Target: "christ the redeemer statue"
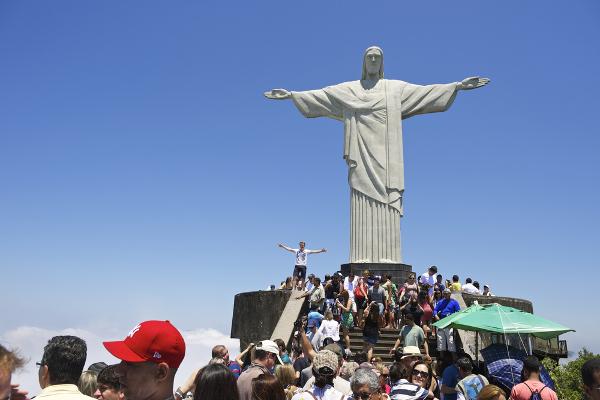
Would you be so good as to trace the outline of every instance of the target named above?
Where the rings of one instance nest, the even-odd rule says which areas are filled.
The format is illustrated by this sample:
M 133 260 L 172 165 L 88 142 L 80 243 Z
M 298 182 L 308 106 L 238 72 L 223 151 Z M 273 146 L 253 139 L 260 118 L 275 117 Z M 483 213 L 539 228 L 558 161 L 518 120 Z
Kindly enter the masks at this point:
M 422 86 L 401 81 L 384 79 L 383 52 L 379 47 L 371 47 L 365 50 L 361 80 L 341 83 L 321 89 L 298 92 L 281 89 L 274 89 L 264 94 L 269 99 L 291 99 L 303 115 L 308 118 L 330 117 L 344 122 L 344 158 L 348 166 L 348 180 L 351 190 L 350 263 L 401 263 L 400 220 L 403 214 L 404 173 L 402 131 L 402 120 L 420 114 L 446 111 L 452 104 L 458 91 L 478 88 L 487 84 L 489 79 L 476 77 L 468 78 L 460 82 Z

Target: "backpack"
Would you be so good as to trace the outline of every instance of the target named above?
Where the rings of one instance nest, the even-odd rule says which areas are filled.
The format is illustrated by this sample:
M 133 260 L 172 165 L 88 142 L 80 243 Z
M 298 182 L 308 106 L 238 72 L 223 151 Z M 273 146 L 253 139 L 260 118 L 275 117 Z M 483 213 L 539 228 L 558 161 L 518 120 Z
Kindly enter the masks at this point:
M 475 375 L 474 377 L 468 380 L 463 380 L 464 391 L 465 391 L 464 395 L 467 400 L 476 400 L 479 393 L 485 385 L 485 383 L 479 375 Z
M 358 283 L 354 289 L 354 294 L 355 298 L 360 299 L 364 299 L 364 295 L 363 294 L 360 290 L 359 288 L 359 284 Z
M 529 389 L 531 393 L 530 400 L 542 400 L 541 393 L 547 386 L 545 385 L 538 391 L 534 391 L 524 382 L 523 382 L 528 389 Z

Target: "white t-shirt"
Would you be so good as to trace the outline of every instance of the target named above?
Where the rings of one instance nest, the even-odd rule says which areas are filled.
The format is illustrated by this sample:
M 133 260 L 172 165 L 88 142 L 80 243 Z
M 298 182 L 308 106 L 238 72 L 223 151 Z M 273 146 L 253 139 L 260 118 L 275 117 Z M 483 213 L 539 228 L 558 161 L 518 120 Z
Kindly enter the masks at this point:
M 340 340 L 339 333 L 339 323 L 334 320 L 326 320 L 324 319 L 321 323 L 318 332 L 322 334 L 321 338 L 321 346 L 324 339 L 328 337 L 332 338 L 336 342 Z
M 306 266 L 307 264 L 307 255 L 309 254 L 319 252 L 316 250 L 310 250 L 305 248 L 302 252 L 300 249 L 291 249 L 295 252 L 296 260 L 295 265 Z
M 343 285 L 344 289 L 348 291 L 349 297 L 354 300 L 354 290 L 356 286 L 358 283 L 358 277 L 354 275 L 354 279 L 350 282 L 349 277 L 345 277 Z
M 302 390 L 311 392 L 317 399 L 332 400 L 336 400 L 347 399 L 346 395 L 352 394 L 350 383 L 337 375 L 333 380 L 334 386 L 326 385 L 324 390 L 314 386 L 315 379 L 313 375 L 308 381 Z M 303 399 L 314 400 L 309 394 L 305 393 L 305 397 L 300 397 L 297 399 L 305 400 Z M 295 395 L 292 400 L 296 399 Z M 297 394 L 303 394 L 301 392 Z M 319 397 L 320 395 L 324 397 Z
M 431 275 L 426 271 L 425 273 L 421 275 L 420 279 L 420 283 L 422 284 L 426 284 L 432 287 L 436 282 L 437 278 L 437 274 Z
M 467 283 L 462 286 L 462 291 L 466 293 L 471 294 L 479 295 L 480 293 L 480 291 L 471 283 Z

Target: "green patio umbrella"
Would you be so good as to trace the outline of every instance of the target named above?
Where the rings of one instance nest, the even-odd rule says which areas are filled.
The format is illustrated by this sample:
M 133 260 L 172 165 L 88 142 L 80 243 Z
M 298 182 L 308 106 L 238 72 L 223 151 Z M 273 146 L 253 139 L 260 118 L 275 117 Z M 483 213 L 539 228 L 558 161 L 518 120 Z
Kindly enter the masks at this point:
M 484 308 L 476 302 L 468 307 L 450 315 L 432 324 L 434 326 L 438 328 L 443 329 L 447 327 L 451 324 L 461 319 L 471 313 L 479 310 Z
M 556 337 L 564 333 L 574 330 L 554 322 L 545 319 L 536 315 L 519 310 L 511 307 L 503 306 L 497 303 L 481 305 L 480 307 L 467 312 L 472 306 L 464 310 L 464 315 L 457 315 L 463 312 L 453 314 L 435 323 L 434 325 L 441 328 L 448 327 L 471 331 L 481 331 L 505 334 L 529 334 L 537 337 L 546 340 Z M 450 322 L 446 324 L 446 319 L 453 318 Z

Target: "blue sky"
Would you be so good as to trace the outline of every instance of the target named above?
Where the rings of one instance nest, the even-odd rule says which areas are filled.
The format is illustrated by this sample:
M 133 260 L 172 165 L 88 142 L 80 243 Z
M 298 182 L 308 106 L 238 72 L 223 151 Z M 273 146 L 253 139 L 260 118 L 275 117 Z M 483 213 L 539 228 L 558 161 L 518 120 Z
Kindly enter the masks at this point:
M 597 116 L 600 61 L 597 39 L 600 35 L 600 5 L 596 1 L 410 2 L 357 3 L 298 2 L 30 1 L 0 2 L 0 261 L 6 299 L 0 307 L 3 318 L 0 335 L 28 325 L 54 331 L 72 328 L 121 337 L 141 319 L 170 319 L 183 330 L 209 329 L 228 334 L 234 294 L 259 289 L 292 273 L 293 257 L 275 246 L 279 242 L 294 244 L 304 239 L 310 248 L 328 247 L 328 253 L 311 256 L 309 268 L 320 275 L 338 269 L 348 258 L 349 200 L 342 151 L 343 127 L 335 120 L 303 118 L 291 102 L 266 101 L 261 92 L 276 86 L 301 91 L 359 78 L 363 50 L 374 43 L 385 50 L 385 77 L 421 84 L 451 82 L 475 75 L 488 76 L 493 82 L 481 90 L 460 93 L 449 112 L 412 118 L 404 123 L 406 191 L 402 228 L 404 261 L 420 272 L 433 263 L 446 275 L 455 273 L 489 283 L 497 294 L 532 299 L 536 313 L 578 330 L 566 336 L 573 351 L 584 345 L 600 353 L 596 324 L 588 310 L 597 265 L 599 181 Z

